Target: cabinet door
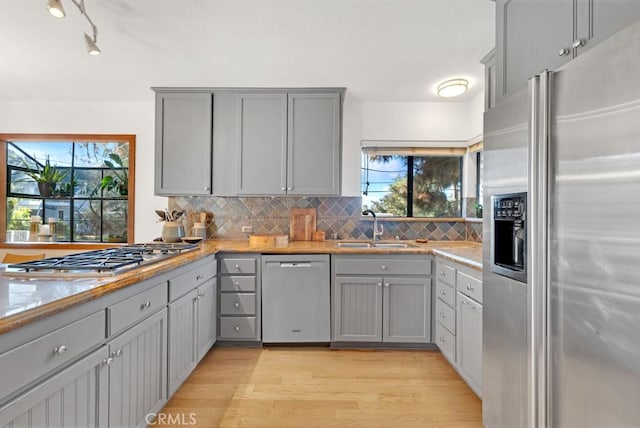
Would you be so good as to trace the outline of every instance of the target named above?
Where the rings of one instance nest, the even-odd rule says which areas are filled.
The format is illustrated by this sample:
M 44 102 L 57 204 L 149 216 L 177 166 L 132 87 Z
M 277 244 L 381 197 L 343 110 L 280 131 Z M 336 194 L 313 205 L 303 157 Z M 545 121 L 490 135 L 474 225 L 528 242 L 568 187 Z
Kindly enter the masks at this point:
M 429 343 L 431 339 L 431 279 L 422 277 L 416 278 L 399 278 L 385 277 L 383 283 L 384 287 L 383 302 L 383 342 L 398 342 Z
M 577 49 L 578 53 L 582 53 L 640 18 L 640 1 L 636 0 L 577 0 L 577 29 L 576 31 L 577 39 L 585 42 L 584 46 Z
M 285 93 L 240 93 L 238 97 L 237 107 L 238 145 L 238 193 L 259 195 L 270 194 L 286 194 L 286 164 L 287 148 L 286 143 L 287 99 Z
M 156 100 L 155 195 L 211 195 L 212 135 L 212 93 L 157 93 Z
M 196 346 L 198 290 L 193 290 L 169 305 L 168 326 L 168 374 L 169 395 L 172 395 L 194 369 L 197 363 Z
M 482 382 L 482 305 L 458 292 L 457 326 L 458 328 L 456 337 L 457 343 L 457 361 L 459 370 L 465 379 L 476 393 L 481 397 Z
M 108 387 L 108 369 L 106 363 L 108 355 L 108 347 L 104 347 L 81 360 L 20 396 L 0 409 L 0 427 L 31 427 L 35 428 L 62 427 L 107 427 Z
M 167 309 L 165 308 L 143 321 L 112 341 L 109 346 L 113 360 L 109 369 L 109 426 L 114 427 L 147 427 L 145 416 L 150 413 L 154 413 L 160 410 L 166 401 L 167 395 L 166 377 L 167 367 L 166 363 L 167 325 Z
M 216 291 L 216 280 L 214 277 L 198 288 L 198 308 L 197 315 L 198 319 L 197 324 L 197 360 L 200 361 L 216 341 L 216 325 L 217 315 L 216 310 L 217 304 Z
M 382 341 L 382 277 L 335 277 L 332 293 L 333 305 L 333 340 L 355 342 L 359 341 L 372 342 Z
M 528 79 L 546 69 L 554 70 L 572 58 L 573 54 L 571 47 L 573 40 L 573 0 L 497 0 L 496 5 L 496 72 L 496 99 L 499 100 L 527 86 Z M 560 55 L 561 48 L 566 50 Z
M 289 93 L 288 98 L 288 128 L 287 193 L 294 195 L 340 195 L 340 150 L 341 122 L 340 93 Z

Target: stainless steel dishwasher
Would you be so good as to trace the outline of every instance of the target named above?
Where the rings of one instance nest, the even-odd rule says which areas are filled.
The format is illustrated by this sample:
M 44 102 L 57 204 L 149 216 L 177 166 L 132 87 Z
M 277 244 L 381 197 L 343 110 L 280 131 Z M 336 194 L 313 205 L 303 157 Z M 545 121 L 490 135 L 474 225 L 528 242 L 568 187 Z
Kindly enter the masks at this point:
M 306 255 L 262 255 L 262 334 L 264 343 L 330 342 L 330 274 L 329 255 Z

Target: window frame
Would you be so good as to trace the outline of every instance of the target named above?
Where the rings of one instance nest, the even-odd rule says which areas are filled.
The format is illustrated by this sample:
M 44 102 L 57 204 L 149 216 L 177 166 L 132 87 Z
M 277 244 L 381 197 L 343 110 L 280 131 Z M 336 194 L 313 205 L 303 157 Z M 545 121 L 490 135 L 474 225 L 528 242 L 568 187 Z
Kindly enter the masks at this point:
M 16 246 L 23 248 L 35 244 L 39 248 L 49 245 L 54 248 L 103 247 L 113 247 L 113 243 L 102 242 L 70 241 L 45 243 L 25 242 L 6 242 L 7 224 L 7 198 L 8 174 L 7 143 L 12 142 L 106 142 L 128 142 L 129 148 L 127 209 L 127 243 L 131 245 L 134 241 L 135 207 L 135 170 L 136 136 L 132 134 L 25 134 L 15 133 L 17 134 L 0 134 L 0 202 L 0 242 L 3 247 Z
M 465 157 L 462 151 L 467 149 L 444 148 L 426 149 L 412 149 L 391 147 L 387 148 L 361 147 L 361 155 L 368 156 L 370 152 L 377 152 L 394 156 L 402 156 L 407 158 L 407 169 L 406 173 L 407 181 L 406 216 L 400 216 L 380 217 L 386 220 L 400 220 L 407 219 L 412 220 L 439 221 L 463 218 L 463 214 L 462 199 L 464 183 L 464 167 Z M 413 214 L 413 201 L 414 159 L 415 157 L 453 157 L 458 158 L 459 162 L 460 196 L 458 217 L 415 217 Z M 360 187 L 362 188 L 363 182 L 361 177 Z M 365 167 L 361 163 L 361 170 Z

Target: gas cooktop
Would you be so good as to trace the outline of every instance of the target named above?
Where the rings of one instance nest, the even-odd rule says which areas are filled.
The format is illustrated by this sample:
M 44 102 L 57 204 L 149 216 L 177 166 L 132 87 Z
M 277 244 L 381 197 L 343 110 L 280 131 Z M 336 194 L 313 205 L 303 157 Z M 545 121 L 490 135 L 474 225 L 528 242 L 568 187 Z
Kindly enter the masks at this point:
M 8 265 L 6 273 L 18 276 L 50 276 L 57 273 L 62 273 L 68 276 L 99 276 L 116 274 L 128 269 L 156 262 L 198 248 L 198 244 L 178 243 L 157 243 L 137 244 L 113 248 L 92 251 Z

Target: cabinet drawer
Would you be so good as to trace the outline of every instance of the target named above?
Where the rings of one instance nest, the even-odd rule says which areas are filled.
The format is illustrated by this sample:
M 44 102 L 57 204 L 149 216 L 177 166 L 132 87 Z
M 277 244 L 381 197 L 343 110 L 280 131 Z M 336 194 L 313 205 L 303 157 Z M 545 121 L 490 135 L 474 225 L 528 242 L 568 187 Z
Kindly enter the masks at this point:
M 452 267 L 441 262 L 436 262 L 436 270 L 435 275 L 438 280 L 452 287 L 455 287 L 456 272 L 455 268 Z
M 220 295 L 220 315 L 255 315 L 255 308 L 256 296 L 252 293 L 247 294 L 233 293 L 225 293 Z
M 123 301 L 112 306 L 107 309 L 108 313 L 109 324 L 108 335 L 111 336 L 121 331 L 125 328 L 148 316 L 167 304 L 167 283 L 163 282 L 147 290 L 137 294 Z
M 457 290 L 462 293 L 470 297 L 480 303 L 482 303 L 482 281 L 473 277 L 462 272 L 457 272 Z
M 436 334 L 436 343 L 440 349 L 443 354 L 450 360 L 454 365 L 456 361 L 456 353 L 455 336 L 449 331 L 440 323 L 436 321 L 436 326 L 435 330 Z
M 222 274 L 256 274 L 256 260 L 253 258 L 225 258 L 220 261 L 220 270 Z
M 220 278 L 220 287 L 221 291 L 236 291 L 251 292 L 256 290 L 256 276 L 224 276 Z
M 335 274 L 363 274 L 370 275 L 374 274 L 383 275 L 431 275 L 431 261 L 426 258 L 409 258 L 403 256 L 399 258 L 337 258 L 335 262 Z
M 435 319 L 447 328 L 451 333 L 456 334 L 456 314 L 455 309 L 449 306 L 441 300 L 437 298 L 436 303 L 436 310 Z
M 103 342 L 105 338 L 105 311 L 102 310 L 91 315 L 0 355 L 0 373 L 2 373 L 2 380 L 0 384 L 0 400 L 8 395 Z
M 436 296 L 440 299 L 447 303 L 449 306 L 454 307 L 456 306 L 456 293 L 454 289 L 446 285 L 439 281 L 436 281 Z
M 209 263 L 204 263 L 177 276 L 169 280 L 169 300 L 173 301 L 192 290 L 207 280 L 215 276 L 217 269 L 215 259 L 211 259 Z
M 222 316 L 220 319 L 220 339 L 239 339 L 256 340 L 256 317 L 228 317 Z

